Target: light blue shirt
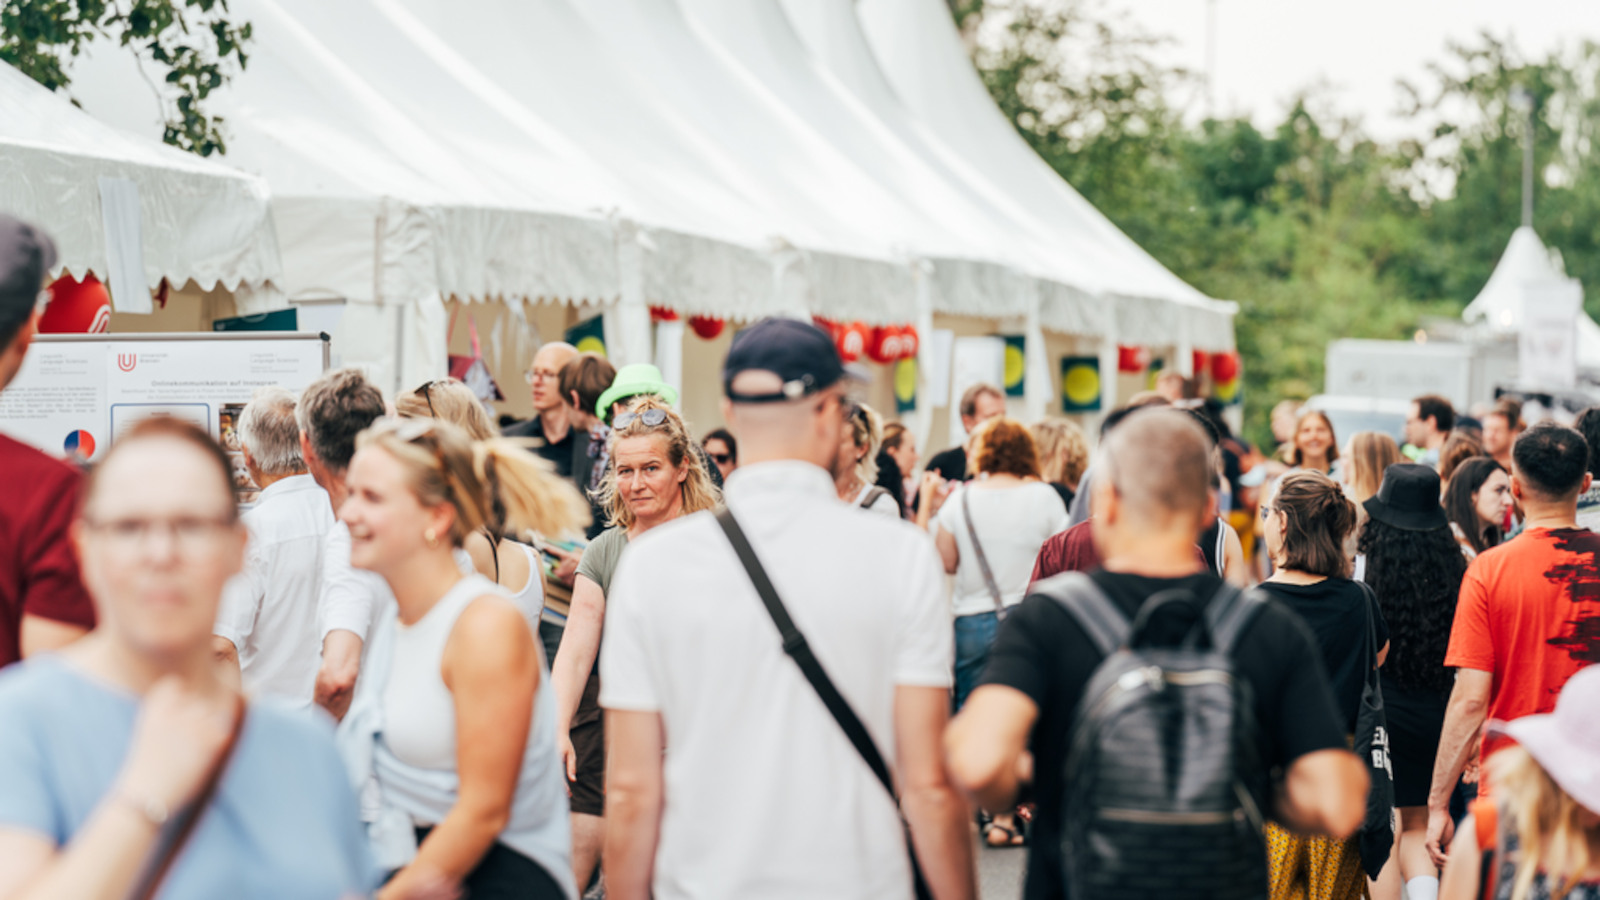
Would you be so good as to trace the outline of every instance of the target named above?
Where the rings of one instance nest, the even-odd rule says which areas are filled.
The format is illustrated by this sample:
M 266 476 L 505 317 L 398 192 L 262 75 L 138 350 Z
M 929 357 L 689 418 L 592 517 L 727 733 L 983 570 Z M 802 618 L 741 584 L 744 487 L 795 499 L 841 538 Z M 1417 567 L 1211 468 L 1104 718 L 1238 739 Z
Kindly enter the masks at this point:
M 291 711 L 268 702 L 251 703 L 237 746 L 213 798 L 157 894 L 163 900 L 277 900 L 290 897 L 316 900 L 369 895 L 379 883 L 361 828 L 356 804 L 334 747 L 330 723 L 315 713 Z M 129 750 L 140 698 L 91 678 L 57 656 L 45 655 L 0 672 L 0 827 L 33 830 L 62 847 L 81 829 L 112 786 Z

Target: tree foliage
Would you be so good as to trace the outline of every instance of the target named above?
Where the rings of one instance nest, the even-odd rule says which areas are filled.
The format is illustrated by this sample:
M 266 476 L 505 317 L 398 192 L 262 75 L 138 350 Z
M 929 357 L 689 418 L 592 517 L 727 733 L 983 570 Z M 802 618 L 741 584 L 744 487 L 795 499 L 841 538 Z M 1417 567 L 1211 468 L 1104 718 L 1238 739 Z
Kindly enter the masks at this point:
M 231 22 L 226 0 L 0 0 L 0 58 L 53 91 L 69 88 L 71 60 L 96 41 L 112 41 L 137 53 L 142 63 L 151 63 L 167 87 L 162 91 L 165 122 L 163 138 L 167 143 L 203 156 L 225 151 L 222 117 L 207 114 L 204 104 L 210 93 L 224 85 L 235 69 L 242 70 L 248 61 L 245 49 L 251 38 L 251 24 Z
M 1536 112 L 1536 227 L 1547 244 L 1562 250 L 1569 273 L 1584 280 L 1590 313 L 1600 312 L 1600 176 L 1594 164 L 1600 115 L 1600 49 L 1590 43 L 1534 62 L 1522 58 L 1510 41 L 1485 34 L 1468 44 L 1443 47 L 1424 84 L 1404 86 L 1417 133 L 1389 145 L 1375 141 L 1315 92 L 1302 95 L 1273 128 L 1262 130 L 1247 118 L 1205 119 L 1187 115 L 1201 95 L 1193 74 L 1159 63 L 1160 42 L 1088 0 L 951 0 L 952 13 L 968 38 L 975 63 L 997 104 L 1034 149 L 1115 223 L 1176 273 L 1208 294 L 1240 302 L 1237 335 L 1244 361 L 1247 426 L 1257 438 L 1267 435 L 1266 410 L 1283 397 L 1304 397 L 1321 390 L 1326 341 L 1334 337 L 1405 338 L 1429 315 L 1457 315 L 1484 285 L 1520 218 L 1523 114 L 1511 106 L 1512 91 L 1522 86 L 1533 94 Z

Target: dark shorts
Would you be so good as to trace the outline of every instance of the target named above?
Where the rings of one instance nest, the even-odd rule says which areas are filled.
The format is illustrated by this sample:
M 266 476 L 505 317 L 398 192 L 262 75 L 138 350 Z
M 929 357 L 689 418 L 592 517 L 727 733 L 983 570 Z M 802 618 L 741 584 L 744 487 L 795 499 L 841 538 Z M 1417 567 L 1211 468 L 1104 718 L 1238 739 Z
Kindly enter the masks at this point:
M 569 783 L 570 793 L 570 808 L 572 812 L 595 816 L 604 816 L 605 739 L 603 718 L 597 718 L 592 721 L 572 727 L 569 733 L 576 757 L 576 779 Z
M 1381 679 L 1384 696 L 1386 726 L 1390 737 L 1390 758 L 1393 772 L 1395 803 L 1396 807 L 1421 807 L 1426 805 L 1448 701 L 1448 695 L 1430 695 L 1425 692 L 1404 690 L 1388 679 Z
M 477 865 L 463 880 L 464 895 L 472 900 L 567 900 L 566 894 L 558 882 L 535 861 L 496 841 Z M 428 827 L 418 827 L 416 831 L 419 845 L 432 829 Z

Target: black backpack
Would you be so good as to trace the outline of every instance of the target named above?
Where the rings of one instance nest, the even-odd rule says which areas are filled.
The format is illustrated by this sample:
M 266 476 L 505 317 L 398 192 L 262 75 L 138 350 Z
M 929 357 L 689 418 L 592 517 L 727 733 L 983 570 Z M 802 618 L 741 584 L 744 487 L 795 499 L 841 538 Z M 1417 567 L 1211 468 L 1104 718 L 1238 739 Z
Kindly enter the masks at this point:
M 1270 784 L 1261 753 L 1250 686 L 1238 677 L 1230 654 L 1237 639 L 1265 601 L 1225 584 L 1198 615 L 1194 610 L 1202 601 L 1180 588 L 1148 597 L 1133 623 L 1085 574 L 1068 572 L 1034 587 L 1061 603 L 1105 656 L 1089 681 L 1072 723 L 1066 760 L 1062 848 L 1067 895 L 1075 900 L 1159 898 L 1166 900 L 1265 900 L 1268 894 L 1262 810 Z M 1182 611 L 1187 606 L 1193 624 L 1178 645 L 1154 646 L 1151 641 L 1152 623 Z

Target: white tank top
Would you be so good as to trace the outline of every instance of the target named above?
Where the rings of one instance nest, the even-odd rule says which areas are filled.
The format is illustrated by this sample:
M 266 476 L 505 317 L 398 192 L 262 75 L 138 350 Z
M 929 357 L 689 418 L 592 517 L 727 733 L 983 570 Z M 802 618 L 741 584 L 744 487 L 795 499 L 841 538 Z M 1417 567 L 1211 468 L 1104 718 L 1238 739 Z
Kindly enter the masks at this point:
M 529 579 L 520 591 L 510 595 L 512 601 L 522 613 L 537 637 L 539 623 L 543 608 L 543 585 L 540 574 L 540 562 L 534 549 L 529 545 L 505 539 L 500 542 L 500 547 L 509 544 L 518 548 L 523 552 L 529 563 Z M 493 573 L 480 573 L 476 569 L 471 556 L 464 548 L 456 548 L 452 553 L 458 568 L 465 575 L 480 574 L 488 578 Z M 501 587 L 508 593 L 510 589 Z
M 455 708 L 451 694 L 442 677 L 442 659 L 446 643 L 459 616 L 472 601 L 482 596 L 502 593 L 492 582 L 475 574 L 461 578 L 420 620 L 409 626 L 397 622 L 391 667 L 383 695 L 384 717 L 384 740 L 391 752 L 401 761 L 417 768 L 455 771 L 456 764 Z

